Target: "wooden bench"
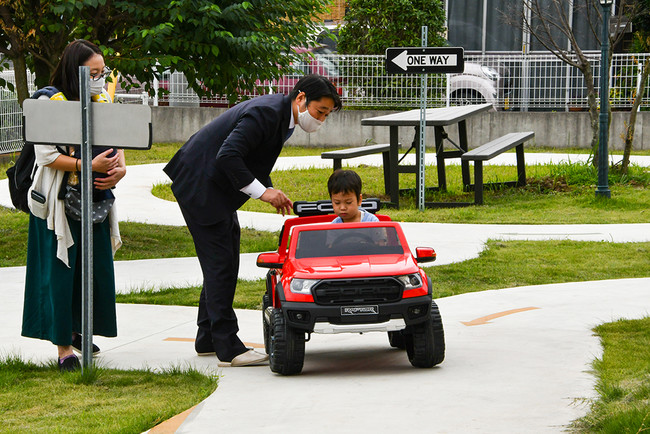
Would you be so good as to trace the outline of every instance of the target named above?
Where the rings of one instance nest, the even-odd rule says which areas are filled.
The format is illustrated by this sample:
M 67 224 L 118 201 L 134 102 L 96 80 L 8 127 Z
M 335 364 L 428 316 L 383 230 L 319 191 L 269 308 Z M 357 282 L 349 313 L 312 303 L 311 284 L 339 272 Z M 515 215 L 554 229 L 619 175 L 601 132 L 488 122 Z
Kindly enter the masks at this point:
M 370 145 L 339 150 L 323 152 L 320 157 L 323 159 L 333 159 L 333 170 L 342 169 L 342 160 L 352 158 L 378 153 L 382 153 L 383 158 L 384 181 L 386 194 L 389 192 L 390 170 L 390 162 L 389 158 L 390 144 L 373 144 L 375 145 Z
M 474 164 L 474 180 L 473 188 L 475 195 L 475 204 L 479 205 L 483 203 L 483 192 L 484 186 L 524 186 L 526 182 L 524 155 L 523 143 L 534 137 L 534 132 L 516 132 L 510 133 L 489 142 L 477 148 L 471 150 L 465 153 L 461 157 L 461 161 L 472 161 Z M 516 147 L 516 153 L 518 180 L 513 182 L 493 183 L 483 184 L 483 162 L 489 160 L 498 155 L 511 149 Z

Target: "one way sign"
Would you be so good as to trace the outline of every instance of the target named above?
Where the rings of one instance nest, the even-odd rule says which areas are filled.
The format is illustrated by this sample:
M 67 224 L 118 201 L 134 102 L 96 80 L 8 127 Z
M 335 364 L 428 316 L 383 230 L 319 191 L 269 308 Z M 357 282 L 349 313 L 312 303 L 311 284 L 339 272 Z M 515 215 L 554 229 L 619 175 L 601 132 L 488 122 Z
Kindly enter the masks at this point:
M 410 74 L 433 73 L 462 73 L 464 70 L 464 49 L 461 47 L 404 47 L 400 48 L 386 48 L 386 71 L 390 74 Z

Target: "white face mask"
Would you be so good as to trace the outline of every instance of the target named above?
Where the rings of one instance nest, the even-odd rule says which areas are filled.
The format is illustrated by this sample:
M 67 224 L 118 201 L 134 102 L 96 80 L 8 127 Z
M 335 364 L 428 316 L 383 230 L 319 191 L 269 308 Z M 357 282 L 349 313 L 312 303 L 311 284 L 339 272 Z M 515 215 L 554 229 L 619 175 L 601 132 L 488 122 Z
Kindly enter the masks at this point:
M 305 132 L 309 133 L 313 133 L 317 131 L 324 122 L 318 120 L 312 116 L 309 112 L 306 107 L 305 112 L 299 112 L 298 117 L 298 124 Z
M 105 78 L 101 78 L 101 79 L 94 81 L 95 80 L 90 80 L 90 95 L 93 96 L 100 95 L 105 85 Z

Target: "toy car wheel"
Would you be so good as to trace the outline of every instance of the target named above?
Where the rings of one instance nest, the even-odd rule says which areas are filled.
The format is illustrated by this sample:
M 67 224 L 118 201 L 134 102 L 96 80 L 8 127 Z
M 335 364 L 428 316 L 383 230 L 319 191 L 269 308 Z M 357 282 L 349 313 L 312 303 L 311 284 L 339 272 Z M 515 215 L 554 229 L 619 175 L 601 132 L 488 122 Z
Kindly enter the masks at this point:
M 268 355 L 270 352 L 270 310 L 269 312 L 270 302 L 269 295 L 264 293 L 262 304 L 262 310 L 263 316 L 262 314 L 263 331 L 265 351 Z
M 422 323 L 414 325 L 409 327 L 409 333 L 405 335 L 405 341 L 408 358 L 413 367 L 429 368 L 441 363 L 444 359 L 445 350 L 444 333 L 442 321 L 436 302 L 432 301 L 430 319 Z
M 482 104 L 486 102 L 485 98 L 478 92 L 474 90 L 460 90 L 453 93 L 450 98 L 450 105 L 455 106 L 460 106 L 476 104 Z
M 271 371 L 284 375 L 298 374 L 302 371 L 305 351 L 305 333 L 287 326 L 282 310 L 274 307 L 271 313 L 270 332 L 270 347 L 269 360 Z
M 402 350 L 406 348 L 406 345 L 404 336 L 401 331 L 390 331 L 392 332 L 388 332 L 388 338 L 390 346 L 394 348 L 402 349 Z

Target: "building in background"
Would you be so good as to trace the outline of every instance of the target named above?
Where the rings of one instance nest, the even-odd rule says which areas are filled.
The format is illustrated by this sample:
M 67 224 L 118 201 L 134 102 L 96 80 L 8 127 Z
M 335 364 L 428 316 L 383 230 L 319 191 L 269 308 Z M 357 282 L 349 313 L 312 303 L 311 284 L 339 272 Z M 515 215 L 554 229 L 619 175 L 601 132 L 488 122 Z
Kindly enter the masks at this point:
M 479 53 L 500 52 L 517 52 L 521 53 L 538 52 L 547 52 L 540 42 L 524 32 L 520 26 L 506 24 L 503 18 L 504 14 L 510 17 L 522 16 L 524 9 L 524 1 L 502 0 L 444 0 L 447 18 L 448 38 L 450 46 L 460 46 L 469 52 Z M 600 50 L 600 43 L 593 33 L 588 21 L 584 15 L 584 8 L 585 2 L 566 1 L 567 16 L 571 17 L 573 29 L 582 50 Z M 334 0 L 331 7 L 331 12 L 320 17 L 328 28 L 332 28 L 344 24 L 347 0 Z M 627 46 L 630 38 L 626 38 L 615 48 L 615 52 L 623 52 Z M 567 39 L 558 32 L 557 38 L 567 44 Z M 596 28 L 596 33 L 600 35 L 600 30 Z M 552 0 L 545 0 L 550 4 Z

